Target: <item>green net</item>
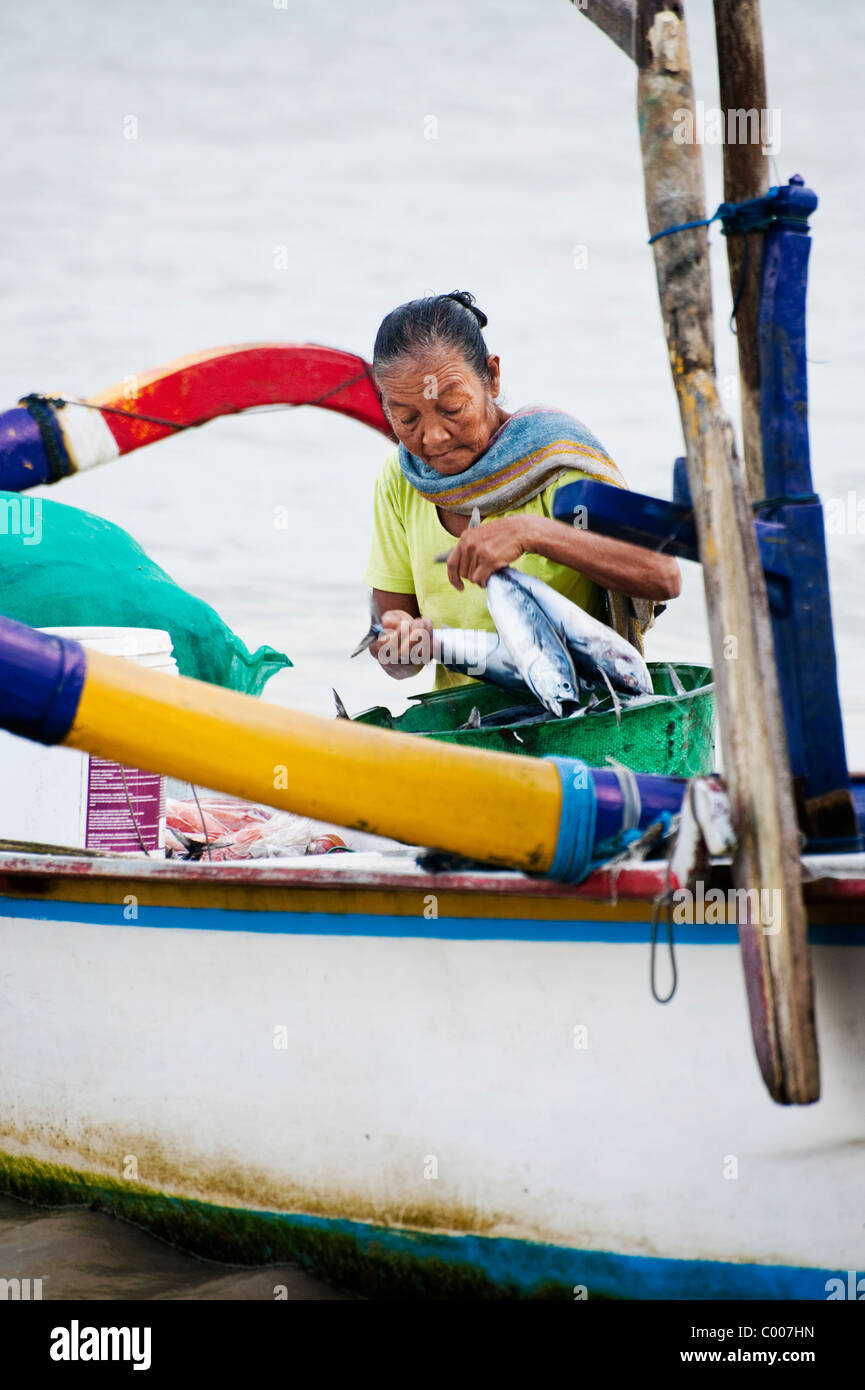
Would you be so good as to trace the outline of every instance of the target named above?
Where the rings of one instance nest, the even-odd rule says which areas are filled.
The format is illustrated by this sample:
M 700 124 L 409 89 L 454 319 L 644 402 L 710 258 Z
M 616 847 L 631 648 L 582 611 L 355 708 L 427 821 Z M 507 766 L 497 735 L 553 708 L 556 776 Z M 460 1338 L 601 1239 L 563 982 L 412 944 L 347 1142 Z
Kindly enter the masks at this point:
M 274 672 L 292 664 L 286 655 L 266 645 L 251 653 L 208 604 L 179 587 L 123 529 L 102 518 L 61 503 L 0 491 L 0 613 L 34 627 L 107 626 L 156 628 L 169 631 L 180 674 L 257 696 Z
M 595 710 L 579 718 L 544 718 L 542 722 L 463 729 L 474 707 L 482 717 L 524 704 L 529 715 L 539 708 L 528 694 L 525 699 L 483 681 L 420 696 L 404 714 L 393 717 L 385 707 L 377 707 L 357 716 L 357 722 L 392 728 L 464 746 L 536 757 L 551 754 L 581 758 L 591 766 L 603 767 L 609 756 L 635 771 L 686 777 L 705 775 L 714 770 L 715 703 L 711 668 L 681 663 L 673 667 L 685 693 L 676 694 L 668 663 L 648 663 L 655 694 L 665 698 L 646 704 L 623 705 L 619 724 L 608 697 Z

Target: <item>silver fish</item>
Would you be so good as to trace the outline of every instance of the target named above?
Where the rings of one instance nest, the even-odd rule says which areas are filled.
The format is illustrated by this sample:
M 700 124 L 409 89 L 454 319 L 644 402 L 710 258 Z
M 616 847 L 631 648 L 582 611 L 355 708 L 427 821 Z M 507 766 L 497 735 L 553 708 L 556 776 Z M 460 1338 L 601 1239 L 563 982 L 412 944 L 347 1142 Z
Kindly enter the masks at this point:
M 671 663 L 667 663 L 667 671 L 670 677 L 673 690 L 675 695 L 680 696 L 686 693 L 685 688 L 674 667 Z
M 509 690 L 525 692 L 527 687 L 517 663 L 498 632 L 441 627 L 433 630 L 432 641 L 432 657 L 448 670 L 491 682 Z
M 491 574 L 485 588 L 487 606 L 500 637 L 510 653 L 522 679 L 550 713 L 561 718 L 564 705 L 577 703 L 579 698 L 578 681 L 570 654 L 553 623 L 530 593 L 514 580 L 518 573 L 508 567 Z
M 600 702 L 597 693 L 592 691 L 587 701 L 582 707 L 578 709 L 572 717 L 583 717 L 590 713 Z
M 331 688 L 334 699 L 336 712 L 336 718 L 348 720 L 350 718 L 344 704 L 335 688 Z
M 442 627 L 433 630 L 431 644 L 431 657 L 446 669 L 478 679 L 484 679 L 510 690 L 525 692 L 526 685 L 514 660 L 497 632 Z M 354 657 L 366 650 L 385 633 L 378 605 L 372 596 L 370 628 L 350 656 Z
M 588 683 L 595 684 L 603 674 L 616 689 L 628 694 L 653 694 L 653 687 L 647 666 L 639 652 L 612 628 L 596 619 L 536 577 L 509 567 L 497 572 L 497 576 L 510 576 L 512 582 L 532 598 L 548 618 L 557 634 L 567 645 L 573 657 L 576 669 Z
M 530 725 L 547 720 L 547 712 L 536 705 L 523 704 L 493 711 L 480 718 L 480 728 L 492 727 L 500 729 L 507 729 L 517 726 Z
M 474 706 L 471 710 L 467 721 L 460 727 L 460 731 L 477 729 L 481 727 L 481 716 L 478 707 Z
M 511 685 L 514 671 L 548 711 L 561 718 L 564 705 L 575 705 L 579 699 L 579 683 L 570 654 L 547 617 L 511 580 L 512 571 L 506 569 L 492 574 L 487 581 L 485 592 L 488 609 L 495 625 L 500 642 L 498 646 L 491 646 L 484 676 L 497 683 Z M 481 523 L 479 508 L 474 507 L 471 514 L 469 529 L 476 529 Z M 498 670 L 507 673 L 506 681 L 492 671 L 491 658 Z M 461 669 L 442 657 L 437 658 L 451 669 Z M 440 561 L 448 560 L 449 552 L 435 558 Z
M 621 703 L 615 690 L 605 670 L 600 666 L 600 673 L 606 685 L 610 695 L 616 719 L 617 728 L 621 729 Z
M 670 696 L 658 695 L 635 695 L 631 697 L 626 697 L 624 707 L 629 711 L 636 709 L 643 708 L 655 704 L 668 702 Z

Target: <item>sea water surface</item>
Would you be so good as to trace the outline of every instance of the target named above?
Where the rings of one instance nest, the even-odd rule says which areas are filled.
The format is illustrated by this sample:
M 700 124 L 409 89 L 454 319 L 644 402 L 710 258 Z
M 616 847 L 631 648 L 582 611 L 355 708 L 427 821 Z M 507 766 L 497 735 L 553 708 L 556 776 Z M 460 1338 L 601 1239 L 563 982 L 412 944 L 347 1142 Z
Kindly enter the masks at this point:
M 427 292 L 469 288 L 489 315 L 488 343 L 501 356 L 506 406 L 542 401 L 575 413 L 599 436 L 637 490 L 670 496 L 673 458 L 683 450 L 647 239 L 632 64 L 566 0 L 383 0 L 312 5 L 289 0 L 82 0 L 31 0 L 2 14 L 3 191 L 0 404 L 33 390 L 90 395 L 125 377 L 206 347 L 257 341 L 319 342 L 369 356 L 378 322 L 397 303 Z M 366 625 L 365 567 L 374 479 L 387 447 L 382 437 L 330 412 L 304 409 L 225 419 L 44 490 L 43 495 L 96 512 L 124 526 L 177 581 L 208 600 L 251 646 L 267 642 L 287 651 L 296 665 L 270 681 L 266 698 L 307 711 L 330 711 L 334 685 L 351 712 L 427 687 L 428 675 L 396 687 L 369 658 L 347 659 Z M 852 0 L 817 9 L 807 0 L 762 0 L 768 79 L 780 181 L 799 171 L 818 194 L 809 289 L 811 436 L 815 485 L 824 497 L 865 509 L 862 473 L 865 283 L 862 272 L 865 7 Z M 865 537 L 847 523 L 828 535 L 837 650 L 850 763 L 865 768 L 865 657 L 861 629 Z M 700 569 L 684 564 L 684 590 L 648 638 L 650 659 L 709 660 Z M 723 237 L 712 231 L 718 362 L 724 396 L 736 416 L 736 358 Z M 697 95 L 712 108 L 718 101 L 710 0 L 687 4 Z M 722 200 L 720 151 L 706 145 L 707 205 Z

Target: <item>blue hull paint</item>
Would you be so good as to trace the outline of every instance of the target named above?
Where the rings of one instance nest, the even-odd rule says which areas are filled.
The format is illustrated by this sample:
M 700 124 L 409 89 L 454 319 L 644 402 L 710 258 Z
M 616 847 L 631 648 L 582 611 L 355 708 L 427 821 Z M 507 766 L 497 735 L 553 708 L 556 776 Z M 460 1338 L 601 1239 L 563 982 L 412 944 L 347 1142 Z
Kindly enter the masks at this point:
M 374 1242 L 389 1250 L 410 1252 L 424 1259 L 438 1258 L 450 1263 L 466 1263 L 482 1269 L 498 1285 L 514 1284 L 528 1296 L 540 1285 L 554 1281 L 568 1287 L 585 1286 L 588 1297 L 615 1297 L 633 1299 L 826 1299 L 825 1285 L 831 1271 L 778 1266 L 742 1265 L 713 1261 L 697 1261 L 621 1255 L 610 1252 L 583 1251 L 521 1241 L 473 1236 L 457 1237 L 408 1233 L 371 1227 L 364 1231 L 357 1222 L 328 1222 L 325 1218 L 295 1217 L 292 1221 L 337 1229 L 356 1238 L 363 1248 Z
M 648 923 L 605 920 L 550 921 L 530 918 L 471 918 L 449 917 L 426 920 L 419 912 L 418 917 L 353 913 L 255 911 L 211 908 L 139 906 L 136 920 L 125 920 L 122 905 L 43 901 L 5 897 L 0 898 L 0 916 L 111 926 L 222 931 L 285 935 L 354 936 L 463 940 L 516 940 L 546 942 L 590 942 L 647 945 L 651 931 Z M 736 925 L 680 925 L 674 927 L 676 944 L 711 945 L 738 945 Z M 859 925 L 814 925 L 808 930 L 811 944 L 828 946 L 865 946 L 865 924 Z
M 521 1240 L 470 1235 L 456 1236 L 380 1227 L 352 1221 L 309 1216 L 261 1213 L 267 1220 L 355 1240 L 361 1256 L 377 1252 L 408 1256 L 424 1262 L 437 1260 L 450 1267 L 462 1266 L 482 1271 L 497 1287 L 529 1298 L 554 1284 L 569 1290 L 585 1287 L 587 1299 L 668 1300 L 826 1300 L 826 1282 L 840 1272 L 817 1268 L 634 1256 L 605 1251 L 583 1250 Z

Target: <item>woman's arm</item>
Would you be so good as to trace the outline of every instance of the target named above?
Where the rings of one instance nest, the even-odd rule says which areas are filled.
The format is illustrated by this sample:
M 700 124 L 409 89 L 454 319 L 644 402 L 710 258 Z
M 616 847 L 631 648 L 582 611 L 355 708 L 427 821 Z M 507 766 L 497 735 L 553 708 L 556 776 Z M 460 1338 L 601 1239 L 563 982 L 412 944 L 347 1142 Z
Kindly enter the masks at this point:
M 462 534 L 447 560 L 450 582 L 460 591 L 465 580 L 484 586 L 491 573 L 527 554 L 536 554 L 580 572 L 601 586 L 637 598 L 664 601 L 677 597 L 681 589 L 681 576 L 676 559 L 638 546 L 577 528 L 551 518 L 520 514 L 491 520 Z
M 431 643 L 432 623 L 420 616 L 416 595 L 378 590 L 374 588 L 373 595 L 381 613 L 385 634 L 374 642 L 369 649 L 388 675 L 396 679 L 404 679 L 417 675 L 422 666 L 432 659 Z

